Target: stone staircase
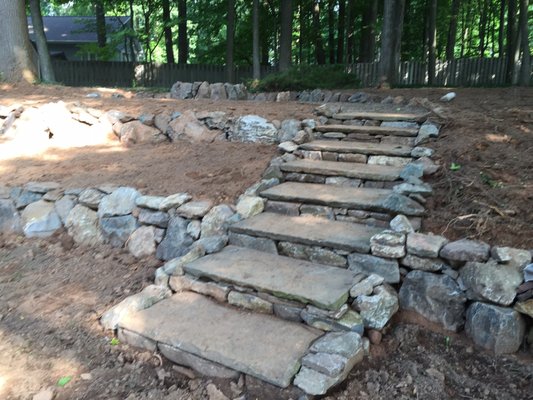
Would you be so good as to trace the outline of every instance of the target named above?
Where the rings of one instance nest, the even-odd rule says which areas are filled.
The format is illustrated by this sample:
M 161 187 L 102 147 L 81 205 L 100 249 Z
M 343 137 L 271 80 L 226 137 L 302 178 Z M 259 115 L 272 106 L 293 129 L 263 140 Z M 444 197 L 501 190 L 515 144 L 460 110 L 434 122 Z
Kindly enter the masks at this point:
M 399 282 L 398 264 L 370 255 L 372 238 L 389 226 L 389 221 L 400 213 L 416 222 L 425 212 L 423 205 L 408 194 L 395 192 L 394 186 L 404 184 L 404 167 L 414 160 L 412 146 L 383 142 L 381 138 L 394 137 L 412 140 L 418 134 L 413 122 L 423 121 L 426 116 L 414 114 L 342 113 L 333 116 L 335 120 L 408 121 L 409 127 L 386 126 L 328 125 L 316 126 L 317 139 L 300 145 L 280 166 L 284 182 L 259 192 L 265 203 L 265 211 L 229 225 L 229 245 L 219 252 L 207 255 L 197 251 L 168 262 L 155 282 L 162 286 L 160 297 L 151 307 L 125 315 L 117 325 L 120 339 L 136 346 L 159 351 L 172 361 L 195 369 L 208 376 L 232 378 L 239 373 L 245 373 L 280 387 L 295 385 L 310 395 L 321 395 L 343 380 L 368 349 L 368 339 L 361 337 L 367 329 L 382 329 L 399 306 L 395 290 L 382 282 Z M 378 303 L 370 311 L 360 304 L 361 292 L 371 296 Z M 355 140 L 353 135 L 368 135 L 380 142 Z M 352 302 L 358 304 L 358 312 L 351 307 Z

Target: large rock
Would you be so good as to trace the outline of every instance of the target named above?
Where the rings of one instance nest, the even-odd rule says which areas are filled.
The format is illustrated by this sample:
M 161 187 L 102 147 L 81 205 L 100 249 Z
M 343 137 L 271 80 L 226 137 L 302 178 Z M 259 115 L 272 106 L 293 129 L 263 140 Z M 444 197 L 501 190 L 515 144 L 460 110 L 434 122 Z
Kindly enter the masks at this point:
M 225 86 L 227 94 L 229 100 L 246 100 L 248 96 L 248 94 L 246 88 L 244 84 L 240 84 L 232 85 L 231 84 Z
M 234 128 L 229 133 L 229 138 L 231 141 L 248 142 L 253 142 L 266 143 L 270 144 L 279 142 L 278 131 L 274 125 L 263 118 L 256 115 L 247 115 L 237 119 Z
M 100 231 L 99 226 L 97 213 L 87 207 L 78 204 L 70 211 L 66 219 L 65 224 L 69 234 L 76 243 L 89 246 L 94 246 L 98 244 L 103 243 L 104 239 Z
M 76 205 L 76 197 L 72 195 L 65 195 L 55 202 L 54 207 L 64 225 L 70 212 Z
M 260 213 L 264 210 L 265 200 L 264 198 L 256 196 L 242 196 L 239 200 L 236 206 L 236 210 L 238 214 L 239 214 L 244 218 L 249 218 L 254 216 Z
M 98 215 L 100 218 L 117 216 L 127 215 L 132 213 L 136 206 L 136 200 L 141 194 L 133 188 L 127 187 L 120 187 L 108 195 L 103 198 L 100 202 L 98 210 Z
M 440 256 L 450 261 L 465 262 L 469 261 L 480 262 L 484 262 L 488 260 L 490 247 L 489 245 L 483 242 L 465 239 L 461 239 L 447 244 L 441 249 Z
M 187 110 L 177 118 L 171 121 L 168 126 L 167 133 L 172 141 L 175 141 L 181 139 L 185 139 L 197 142 L 212 142 L 218 134 L 219 132 L 215 130 L 210 130 L 196 118 L 195 114 L 192 110 Z
M 13 233 L 20 232 L 21 228 L 21 222 L 20 217 L 18 213 L 12 200 L 8 199 L 0 199 L 0 232 L 5 233 Z
M 460 276 L 465 287 L 468 298 L 474 300 L 485 300 L 502 305 L 509 305 L 514 301 L 516 294 L 516 290 L 522 282 L 523 278 L 522 273 L 518 270 L 510 266 L 499 264 L 493 261 L 485 263 L 468 262 L 460 271 Z
M 204 237 L 220 235 L 225 235 L 227 230 L 227 223 L 230 218 L 234 215 L 234 211 L 229 205 L 222 204 L 212 208 L 204 217 L 202 221 L 201 228 L 201 237 Z
M 170 94 L 172 99 L 177 99 L 181 100 L 194 98 L 193 97 L 193 84 L 189 82 L 182 82 L 178 81 L 172 86 Z
M 399 308 L 397 295 L 394 289 L 387 285 L 374 288 L 374 294 L 370 296 L 361 295 L 354 301 L 353 305 L 359 312 L 364 322 L 366 328 L 381 330 L 398 310 Z
M 301 121 L 294 119 L 289 119 L 282 121 L 280 131 L 281 137 L 280 141 L 283 142 L 288 141 L 292 141 L 293 139 L 301 129 Z
M 139 258 L 145 257 L 154 254 L 156 250 L 155 233 L 154 227 L 150 226 L 142 226 L 133 232 L 129 238 L 127 242 L 127 247 L 130 252 L 134 257 Z
M 486 349 L 491 350 L 497 354 L 513 353 L 517 351 L 522 343 L 525 333 L 525 322 L 522 316 L 517 312 L 510 308 L 506 308 L 478 302 L 475 302 L 467 309 L 465 330 L 467 335 L 478 345 Z
M 131 215 L 123 215 L 112 217 L 100 218 L 100 227 L 103 237 L 114 247 L 123 247 L 130 236 L 138 227 L 137 220 Z
M 440 324 L 448 330 L 457 331 L 463 326 L 466 297 L 456 282 L 449 276 L 420 271 L 411 271 L 405 278 L 399 293 L 400 305 L 402 309 L 414 311 L 423 316 L 427 319 Z
M 448 242 L 447 239 L 441 236 L 421 234 L 419 233 L 410 233 L 407 237 L 407 251 L 411 254 L 421 257 L 435 258 L 438 257 L 440 251 L 443 246 Z
M 384 278 L 385 282 L 390 283 L 398 283 L 400 280 L 399 266 L 397 260 L 389 260 L 365 254 L 353 253 L 348 256 L 349 269 L 356 272 L 368 275 L 375 274 Z
M 107 194 L 95 188 L 89 188 L 84 190 L 80 194 L 78 198 L 79 203 L 94 210 L 97 210 L 100 202 Z
M 214 83 L 210 85 L 210 93 L 211 91 L 210 98 L 213 100 L 226 100 L 227 98 L 227 94 L 226 89 L 223 83 Z
M 500 263 L 503 263 L 516 269 L 522 271 L 526 265 L 530 263 L 532 258 L 532 254 L 530 251 L 526 250 L 519 249 L 507 247 L 493 247 L 491 251 L 491 255 L 494 259 Z
M 168 226 L 168 222 L 170 218 L 169 214 L 165 212 L 159 211 L 154 211 L 143 209 L 139 212 L 138 219 L 141 224 L 149 225 L 153 225 L 161 228 L 165 228 Z
M 165 135 L 157 128 L 145 125 L 140 121 L 136 120 L 123 124 L 120 130 L 120 141 L 127 145 L 142 143 L 154 143 L 154 144 L 163 142 L 167 140 Z
M 194 201 L 186 203 L 177 208 L 176 213 L 181 216 L 189 219 L 200 218 L 204 217 L 209 211 L 213 205 L 212 201 L 206 200 L 204 201 Z
M 57 229 L 61 228 L 62 224 L 60 219 L 54 208 L 54 204 L 40 199 L 39 201 L 32 203 L 25 208 L 21 215 L 22 228 L 24 233 L 27 237 L 44 237 L 51 236 Z
M 169 222 L 166 235 L 159 245 L 156 254 L 157 258 L 164 260 L 168 260 L 182 256 L 188 252 L 193 242 L 192 237 L 188 235 L 187 231 L 188 221 L 179 217 L 172 217 Z

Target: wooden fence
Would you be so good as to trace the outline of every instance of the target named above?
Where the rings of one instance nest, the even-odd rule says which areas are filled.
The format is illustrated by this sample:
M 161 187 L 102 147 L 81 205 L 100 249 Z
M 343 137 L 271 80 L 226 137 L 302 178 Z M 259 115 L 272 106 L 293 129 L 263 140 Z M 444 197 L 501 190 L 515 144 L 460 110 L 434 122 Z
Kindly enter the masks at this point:
M 149 87 L 159 87 L 168 88 L 177 81 L 195 82 L 193 81 L 226 82 L 226 70 L 224 66 L 217 65 L 173 64 L 158 64 L 123 62 L 73 61 L 65 61 L 53 60 L 57 80 L 68 86 Z M 496 58 L 461 59 L 450 61 L 438 61 L 436 68 L 435 86 L 495 86 L 505 85 L 506 69 L 505 59 Z M 397 84 L 401 86 L 423 86 L 428 85 L 427 64 L 416 61 L 400 62 Z M 361 81 L 362 88 L 376 86 L 379 82 L 378 63 L 358 63 L 345 66 L 347 71 L 358 76 Z M 235 82 L 241 82 L 252 77 L 252 67 L 239 67 L 234 70 Z M 276 67 L 262 67 L 261 76 L 276 72 Z

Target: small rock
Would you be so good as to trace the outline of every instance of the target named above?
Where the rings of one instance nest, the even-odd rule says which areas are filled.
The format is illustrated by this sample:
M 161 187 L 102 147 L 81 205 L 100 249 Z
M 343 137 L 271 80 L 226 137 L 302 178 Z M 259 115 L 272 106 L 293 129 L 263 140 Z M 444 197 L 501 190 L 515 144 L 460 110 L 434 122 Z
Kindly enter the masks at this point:
M 411 157 L 415 158 L 426 157 L 430 157 L 434 154 L 434 150 L 426 147 L 424 147 L 418 146 L 420 147 L 415 147 L 411 152 Z
M 108 217 L 121 216 L 127 215 L 132 213 L 136 206 L 136 200 L 141 194 L 133 188 L 127 187 L 120 187 L 108 195 L 102 198 L 98 207 L 98 214 L 100 218 Z
M 406 247 L 408 252 L 415 255 L 422 257 L 434 258 L 438 257 L 440 252 L 442 248 L 448 241 L 447 239 L 441 236 L 421 234 L 419 233 L 410 233 L 407 237 Z
M 411 223 L 407 217 L 403 215 L 398 215 L 390 221 L 390 226 L 393 231 L 402 233 L 406 234 L 414 232 L 414 229 Z
M 449 102 L 453 100 L 456 96 L 456 93 L 454 92 L 450 92 L 440 98 L 440 101 L 443 102 Z
M 170 219 L 165 237 L 161 242 L 157 248 L 156 255 L 157 258 L 163 260 L 169 260 L 186 254 L 189 250 L 193 242 L 192 237 L 188 235 L 187 230 L 188 223 L 185 219 L 176 216 Z
M 104 239 L 100 231 L 97 213 L 89 208 L 78 204 L 70 211 L 66 219 L 65 224 L 69 234 L 76 243 L 88 246 L 95 246 L 98 244 L 103 243 Z
M 131 215 L 121 215 L 123 216 L 108 217 L 100 219 L 100 229 L 104 238 L 111 246 L 119 248 L 123 246 L 131 235 L 138 227 L 137 220 Z
M 367 334 L 371 344 L 377 345 L 381 343 L 382 339 L 382 333 L 378 330 L 370 329 Z
M 163 211 L 167 211 L 171 209 L 172 208 L 176 208 L 187 202 L 191 200 L 193 198 L 187 193 L 178 193 L 169 196 L 164 199 L 161 203 L 159 209 Z
M 490 247 L 489 245 L 483 242 L 464 239 L 446 244 L 441 250 L 440 255 L 441 257 L 451 261 L 465 262 L 469 261 L 480 262 L 484 262 L 488 260 Z
M 21 215 L 21 221 L 24 234 L 28 237 L 47 237 L 52 235 L 57 230 L 61 228 L 62 224 L 60 219 L 54 208 L 54 204 L 40 199 L 39 201 L 32 203 L 25 208 Z
M 195 240 L 196 240 L 200 237 L 201 231 L 201 221 L 197 220 L 192 220 L 187 227 L 187 233 Z
M 284 141 L 286 142 L 282 142 L 278 145 L 278 149 L 282 150 L 282 151 L 287 153 L 291 153 L 297 150 L 298 149 L 298 145 L 295 143 L 291 141 Z
M 244 218 L 249 218 L 263 212 L 266 199 L 256 196 L 243 196 L 238 202 L 236 206 L 237 212 Z
M 215 236 L 204 237 L 195 243 L 201 246 L 205 249 L 206 254 L 210 254 L 215 253 L 221 251 L 225 247 L 228 242 L 228 236 L 224 235 L 219 235 Z
M 390 283 L 397 283 L 400 281 L 399 266 L 397 260 L 388 260 L 370 255 L 355 253 L 353 253 L 348 256 L 348 262 L 350 270 L 368 275 L 375 274 L 384 278 L 385 282 Z
M 359 312 L 364 321 L 365 327 L 367 327 L 380 330 L 384 328 L 387 323 L 398 310 L 399 308 L 397 295 L 394 289 L 387 285 L 377 287 L 374 291 L 374 295 L 370 296 L 360 296 L 354 301 L 353 305 Z
M 24 186 L 24 189 L 31 192 L 39 193 L 44 194 L 50 191 L 58 189 L 60 187 L 59 183 L 55 182 L 30 182 Z
M 412 178 L 421 178 L 424 174 L 424 169 L 422 165 L 421 164 L 413 163 L 409 163 L 404 167 L 400 173 L 400 178 L 401 178 L 407 181 Z
M 343 372 L 348 360 L 344 357 L 337 354 L 319 353 L 311 353 L 302 358 L 302 365 L 309 368 L 331 377 L 334 377 L 339 375 Z
M 360 335 L 354 332 L 332 332 L 324 335 L 311 345 L 310 351 L 318 353 L 322 352 L 332 354 L 337 354 L 350 359 L 357 355 L 361 350 L 362 344 Z
M 129 238 L 127 242 L 127 247 L 130 252 L 134 257 L 139 258 L 145 257 L 154 254 L 156 249 L 155 234 L 154 228 L 150 226 L 143 226 L 134 231 Z
M 225 204 L 221 204 L 212 208 L 204 217 L 202 220 L 201 229 L 201 238 L 211 236 L 222 235 L 226 234 L 227 228 L 227 223 L 230 218 L 234 215 L 234 211 L 231 207 Z
M 181 216 L 190 219 L 201 218 L 205 216 L 213 206 L 213 203 L 210 201 L 191 201 L 193 202 L 188 202 L 180 206 L 176 209 L 176 213 Z
M 138 207 L 151 209 L 155 210 L 159 210 L 161 209 L 161 205 L 165 199 L 165 197 L 159 196 L 139 196 L 136 200 L 136 204 Z
M 237 291 L 231 291 L 228 295 L 228 303 L 232 305 L 248 309 L 257 312 L 271 314 L 273 313 L 273 308 L 271 303 L 251 294 L 242 293 Z
M 183 266 L 198 259 L 202 257 L 206 254 L 205 250 L 202 246 L 198 245 L 192 248 L 189 252 L 180 257 L 178 257 L 166 262 L 163 266 L 164 271 L 167 275 L 174 276 L 184 275 Z

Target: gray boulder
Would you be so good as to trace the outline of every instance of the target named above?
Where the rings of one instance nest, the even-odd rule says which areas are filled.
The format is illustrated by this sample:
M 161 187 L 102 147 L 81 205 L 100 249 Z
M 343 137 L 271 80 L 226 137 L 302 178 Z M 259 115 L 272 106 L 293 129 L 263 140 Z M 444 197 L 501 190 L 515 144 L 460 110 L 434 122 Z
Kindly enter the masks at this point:
M 231 141 L 248 142 L 255 142 L 271 144 L 279 142 L 278 131 L 272 123 L 270 123 L 265 119 L 256 115 L 247 115 L 237 119 L 234 128 L 229 133 L 229 138 Z
M 98 244 L 103 243 L 104 239 L 100 231 L 99 226 L 97 213 L 87 207 L 78 204 L 70 211 L 66 219 L 65 224 L 69 234 L 76 243 L 89 246 L 94 246 Z
M 158 258 L 165 261 L 182 256 L 188 252 L 193 242 L 193 239 L 187 232 L 188 221 L 179 217 L 172 217 L 169 222 L 166 235 L 159 245 L 156 252 L 157 259 Z
M 353 253 L 348 256 L 349 269 L 356 272 L 368 275 L 375 274 L 384 278 L 385 282 L 390 283 L 397 283 L 400 281 L 400 277 L 398 261 L 394 260 L 387 260 L 382 258 L 364 254 Z
M 193 98 L 193 91 L 192 93 L 193 84 L 189 82 L 177 82 L 172 86 L 171 90 L 170 95 L 171 93 L 171 98 L 184 100 L 182 99 L 188 99 Z
M 108 195 L 103 198 L 100 202 L 98 210 L 98 215 L 100 218 L 117 216 L 127 215 L 132 213 L 136 206 L 136 200 L 141 194 L 133 188 L 127 187 L 120 187 Z
M 21 222 L 19 213 L 18 213 L 12 200 L 8 199 L 0 199 L 0 232 L 5 233 L 16 233 L 21 231 Z
M 235 214 L 233 210 L 229 205 L 222 204 L 212 208 L 204 217 L 201 224 L 201 236 L 202 238 L 210 236 L 225 235 L 227 231 L 227 224 L 229 219 Z
M 381 330 L 398 310 L 399 308 L 397 295 L 394 289 L 387 285 L 374 288 L 374 294 L 369 296 L 363 295 L 359 296 L 353 303 L 353 305 L 359 312 L 364 322 L 366 328 Z
M 288 141 L 292 141 L 293 139 L 301 128 L 301 121 L 294 119 L 289 119 L 282 121 L 280 131 L 281 137 L 280 141 L 283 142 Z
M 447 244 L 441 249 L 440 256 L 450 261 L 465 262 L 471 261 L 478 262 L 484 262 L 488 260 L 490 247 L 488 244 L 483 242 L 465 239 L 461 239 Z
M 129 238 L 127 242 L 127 247 L 130 252 L 134 257 L 139 258 L 145 257 L 154 254 L 156 250 L 155 233 L 155 228 L 151 226 L 142 226 L 134 231 Z
M 120 216 L 100 218 L 100 227 L 102 234 L 106 241 L 110 243 L 114 247 L 123 247 L 130 236 L 138 227 L 137 219 L 130 215 L 123 215 Z
M 51 235 L 62 226 L 61 220 L 54 209 L 54 204 L 40 199 L 39 201 L 32 203 L 25 208 L 21 215 L 22 228 L 24 233 L 27 237 L 46 237 Z

